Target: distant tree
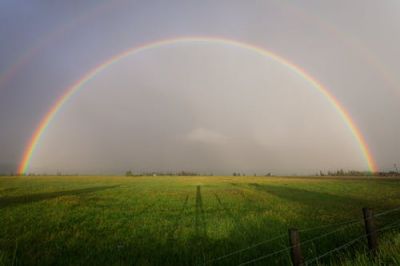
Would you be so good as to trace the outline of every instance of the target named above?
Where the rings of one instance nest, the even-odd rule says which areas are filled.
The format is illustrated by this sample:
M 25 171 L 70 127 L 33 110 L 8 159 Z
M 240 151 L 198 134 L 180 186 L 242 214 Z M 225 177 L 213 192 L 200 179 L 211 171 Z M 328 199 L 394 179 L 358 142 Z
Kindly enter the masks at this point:
M 133 176 L 133 174 L 131 170 L 128 170 L 125 174 L 125 176 Z

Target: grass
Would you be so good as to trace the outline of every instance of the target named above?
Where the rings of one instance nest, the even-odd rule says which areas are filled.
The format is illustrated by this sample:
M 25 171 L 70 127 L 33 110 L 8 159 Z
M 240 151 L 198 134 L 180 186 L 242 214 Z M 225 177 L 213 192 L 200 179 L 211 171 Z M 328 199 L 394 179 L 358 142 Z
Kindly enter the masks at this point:
M 284 248 L 288 247 L 287 230 L 292 227 L 304 229 L 329 225 L 362 218 L 361 208 L 367 206 L 378 211 L 400 207 L 400 184 L 398 180 L 368 178 L 363 179 L 248 177 L 59 177 L 0 177 L 0 265 L 48 265 L 52 264 L 67 265 L 85 264 L 106 265 L 124 264 L 145 265 L 203 265 L 205 261 L 212 265 L 236 265 Z M 318 261 L 318 265 L 363 265 L 370 264 L 381 265 L 379 259 L 393 265 L 399 262 L 400 236 L 396 231 L 386 232 L 381 241 L 381 253 L 375 263 L 371 261 L 365 249 L 365 239 L 346 249 Z M 356 223 L 341 227 L 338 231 L 323 238 L 302 245 L 306 260 L 322 254 L 364 233 L 362 223 Z M 254 265 L 290 265 L 289 251 L 257 261 Z M 301 239 L 305 241 L 339 228 L 334 226 L 301 232 Z M 242 249 L 282 234 L 280 238 L 220 260 L 212 260 L 236 250 Z M 400 219 L 400 211 L 380 217 L 376 221 L 379 228 Z

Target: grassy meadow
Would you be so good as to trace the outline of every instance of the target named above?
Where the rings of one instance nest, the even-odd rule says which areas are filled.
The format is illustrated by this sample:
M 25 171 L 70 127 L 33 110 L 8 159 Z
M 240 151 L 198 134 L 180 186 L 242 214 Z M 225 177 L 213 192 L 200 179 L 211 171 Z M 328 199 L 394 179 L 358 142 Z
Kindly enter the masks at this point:
M 288 247 L 287 229 L 294 227 L 304 231 L 299 233 L 303 242 L 333 231 L 333 233 L 302 245 L 305 260 L 314 258 L 363 234 L 363 223 L 359 221 L 341 226 L 335 225 L 356 219 L 362 219 L 362 207 L 368 206 L 378 212 L 400 207 L 400 180 L 375 178 L 352 178 L 250 177 L 115 177 L 94 176 L 86 177 L 72 176 L 36 177 L 0 177 L 0 265 L 126 265 L 238 265 L 272 252 Z M 349 247 L 310 264 L 315 265 L 358 265 L 372 264 L 366 253 L 366 239 L 362 239 Z M 400 237 L 395 230 L 389 230 L 381 233 L 382 253 L 375 262 L 393 265 L 400 264 Z M 290 265 L 290 254 L 287 250 L 274 256 L 270 256 L 248 265 Z M 381 228 L 400 219 L 400 211 L 376 217 L 377 227 Z M 270 241 L 221 259 L 215 259 L 231 252 L 245 248 L 269 239 Z

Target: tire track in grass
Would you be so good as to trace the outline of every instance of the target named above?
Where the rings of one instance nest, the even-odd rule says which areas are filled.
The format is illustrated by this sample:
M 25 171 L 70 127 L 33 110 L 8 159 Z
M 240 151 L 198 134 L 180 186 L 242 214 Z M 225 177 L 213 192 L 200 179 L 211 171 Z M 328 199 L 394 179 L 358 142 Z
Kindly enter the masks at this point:
M 184 202 L 181 209 L 178 214 L 177 217 L 174 222 L 172 228 L 167 235 L 167 241 L 171 241 L 174 240 L 174 235 L 180 228 L 179 224 L 183 217 L 183 214 L 185 210 L 187 207 L 189 199 L 189 195 L 186 195 Z
M 94 193 L 106 190 L 120 187 L 120 185 L 115 185 L 111 186 L 98 186 L 78 189 L 72 190 L 67 190 L 47 192 L 38 193 L 15 196 L 8 196 L 0 198 L 0 209 L 8 207 L 13 207 L 17 205 L 21 205 L 34 203 L 48 200 L 52 200 L 60 197 L 67 196 L 80 196 L 91 193 Z
M 205 217 L 205 213 L 203 207 L 203 200 L 201 192 L 201 186 L 197 185 L 196 190 L 196 194 L 195 217 L 195 232 L 194 237 L 191 241 L 191 255 L 195 259 L 188 264 L 191 265 L 200 265 L 204 263 L 206 251 L 210 247 L 209 240 L 207 234 L 207 226 Z
M 152 209 L 154 209 L 154 207 L 161 201 L 158 199 L 156 200 L 152 203 L 147 204 L 145 207 L 141 208 L 142 209 L 133 216 L 135 217 L 141 216 L 147 213 Z
M 246 231 L 248 230 L 240 220 L 240 218 L 234 215 L 225 205 L 221 200 L 217 193 L 214 193 L 214 195 L 218 203 L 221 208 L 234 223 L 236 227 L 242 236 L 243 237 L 245 237 L 247 235 Z
M 198 185 L 196 191 L 196 201 L 195 220 L 195 228 L 196 236 L 205 238 L 207 236 L 206 233 L 206 229 L 207 225 L 206 224 L 203 206 L 203 204 L 201 192 L 201 187 L 202 186 Z
M 253 194 L 251 198 L 247 193 L 253 193 L 256 191 L 249 188 L 244 185 L 240 185 L 236 183 L 231 183 L 232 186 L 236 188 L 238 193 L 242 198 L 244 200 L 247 202 L 245 210 L 241 210 L 241 212 L 255 212 L 257 213 L 265 211 L 270 209 L 270 207 L 264 207 L 260 205 L 260 201 L 255 199 Z M 259 197 L 263 200 L 265 200 L 265 198 L 258 195 L 256 196 Z

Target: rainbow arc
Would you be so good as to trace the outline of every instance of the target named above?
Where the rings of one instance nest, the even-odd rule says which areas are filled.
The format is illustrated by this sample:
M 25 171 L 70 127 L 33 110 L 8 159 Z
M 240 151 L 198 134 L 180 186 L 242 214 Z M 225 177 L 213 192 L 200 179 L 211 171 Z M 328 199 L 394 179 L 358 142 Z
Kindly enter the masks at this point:
M 332 93 L 316 79 L 303 69 L 286 59 L 278 55 L 259 46 L 224 38 L 204 36 L 195 36 L 193 37 L 185 37 L 173 38 L 146 43 L 142 45 L 134 47 L 112 57 L 85 74 L 83 77 L 66 89 L 64 94 L 56 101 L 37 127 L 32 136 L 24 152 L 23 157 L 20 163 L 18 171 L 21 174 L 28 173 L 31 160 L 46 130 L 51 122 L 56 116 L 59 111 L 69 99 L 89 81 L 93 79 L 104 70 L 123 59 L 129 56 L 133 56 L 146 50 L 155 49 L 165 46 L 181 43 L 191 43 L 196 42 L 215 43 L 234 46 L 252 51 L 260 55 L 270 59 L 284 66 L 300 76 L 321 93 L 335 109 L 347 126 L 357 143 L 369 169 L 372 173 L 377 171 L 377 167 L 363 135 L 354 122 L 347 110 L 341 104 Z

